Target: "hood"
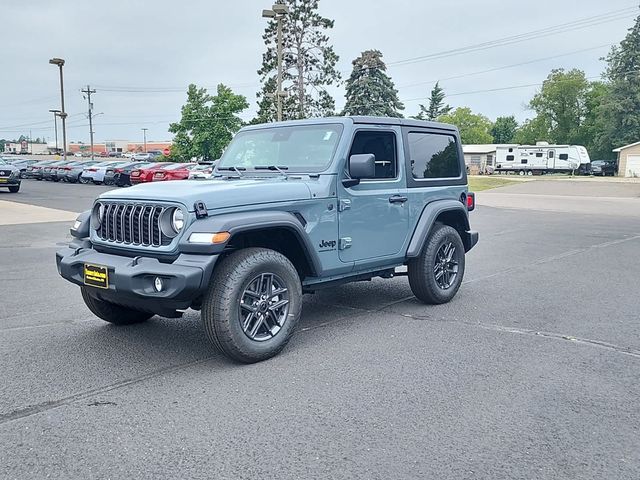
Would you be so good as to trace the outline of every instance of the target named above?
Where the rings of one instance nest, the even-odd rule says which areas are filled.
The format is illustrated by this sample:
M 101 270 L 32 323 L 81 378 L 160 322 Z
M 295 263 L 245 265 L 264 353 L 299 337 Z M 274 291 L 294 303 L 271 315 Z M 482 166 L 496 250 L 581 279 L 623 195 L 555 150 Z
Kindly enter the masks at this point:
M 194 202 L 203 201 L 209 210 L 238 206 L 311 199 L 310 189 L 304 182 L 297 180 L 289 180 L 282 178 L 260 178 L 258 179 L 238 179 L 228 180 L 224 179 L 208 180 L 180 180 L 141 184 L 122 190 L 113 190 L 100 195 L 100 199 L 110 199 L 143 201 L 163 201 L 181 203 L 185 205 L 190 211 L 194 211 Z

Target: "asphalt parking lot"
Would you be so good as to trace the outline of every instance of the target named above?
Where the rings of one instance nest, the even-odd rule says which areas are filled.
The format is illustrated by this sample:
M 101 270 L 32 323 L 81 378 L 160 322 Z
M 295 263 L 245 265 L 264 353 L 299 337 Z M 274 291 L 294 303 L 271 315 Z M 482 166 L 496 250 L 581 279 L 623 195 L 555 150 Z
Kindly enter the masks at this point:
M 468 256 L 465 283 L 452 303 L 435 307 L 421 305 L 412 297 L 406 278 L 358 283 L 305 296 L 303 321 L 295 337 L 281 355 L 257 365 L 236 365 L 210 349 L 195 311 L 176 321 L 157 317 L 144 324 L 119 328 L 97 320 L 83 304 L 78 288 L 57 277 L 53 252 L 68 236 L 69 221 L 0 225 L 0 478 L 274 478 L 603 479 L 636 479 L 640 477 L 640 334 L 639 310 L 640 228 L 640 184 L 622 187 L 604 182 L 583 189 L 567 182 L 536 181 L 477 194 L 479 205 L 471 220 L 481 242 Z M 85 210 L 104 187 L 25 181 L 19 195 L 0 194 L 0 202 L 19 202 L 65 212 Z

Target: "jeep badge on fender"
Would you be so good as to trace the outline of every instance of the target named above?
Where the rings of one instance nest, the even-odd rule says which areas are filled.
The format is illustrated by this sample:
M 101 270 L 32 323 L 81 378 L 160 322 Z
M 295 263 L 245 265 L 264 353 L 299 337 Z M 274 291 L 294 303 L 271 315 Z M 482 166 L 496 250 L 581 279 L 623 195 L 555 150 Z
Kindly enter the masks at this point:
M 200 310 L 206 338 L 230 358 L 250 364 L 277 355 L 291 339 L 302 312 L 302 295 L 329 285 L 406 274 L 413 294 L 426 305 L 450 302 L 461 286 L 465 269 L 465 254 L 478 242 L 478 234 L 470 229 L 469 210 L 473 208 L 473 196 L 468 194 L 467 179 L 458 130 L 452 125 L 394 118 L 342 117 L 294 121 L 248 126 L 238 132 L 219 161 L 212 180 L 150 183 L 101 194 L 90 210 L 81 214 L 71 230 L 73 241 L 55 255 L 60 276 L 78 285 L 87 307 L 102 320 L 120 325 L 143 322 L 156 315 L 179 318 L 187 308 Z

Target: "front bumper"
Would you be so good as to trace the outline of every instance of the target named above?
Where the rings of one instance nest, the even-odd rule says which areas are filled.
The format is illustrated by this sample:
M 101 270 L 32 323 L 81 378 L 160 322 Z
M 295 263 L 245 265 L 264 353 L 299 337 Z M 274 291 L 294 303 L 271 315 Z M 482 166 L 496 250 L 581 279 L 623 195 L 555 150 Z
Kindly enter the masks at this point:
M 1 177 L 0 180 L 0 187 L 2 187 L 19 186 L 21 183 L 21 179 L 18 177 Z
M 67 280 L 90 290 L 91 295 L 103 300 L 133 308 L 171 317 L 178 310 L 188 309 L 207 289 L 218 255 L 203 255 L 181 254 L 171 263 L 160 262 L 157 258 L 140 256 L 134 258 L 95 251 L 88 240 L 74 240 L 69 246 L 56 252 L 56 261 L 59 274 Z M 107 289 L 84 286 L 84 263 L 108 267 L 109 285 Z M 161 277 L 164 286 L 162 291 L 157 292 L 154 287 L 155 277 Z

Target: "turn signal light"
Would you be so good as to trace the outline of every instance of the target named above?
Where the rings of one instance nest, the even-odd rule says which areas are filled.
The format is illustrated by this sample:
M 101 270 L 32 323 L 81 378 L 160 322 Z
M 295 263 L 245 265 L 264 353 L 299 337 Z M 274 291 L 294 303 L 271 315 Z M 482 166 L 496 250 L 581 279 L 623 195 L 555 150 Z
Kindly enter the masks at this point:
M 231 236 L 229 232 L 218 232 L 216 233 L 192 233 L 189 238 L 189 243 L 210 244 L 220 244 L 224 243 L 229 240 L 230 236 Z

